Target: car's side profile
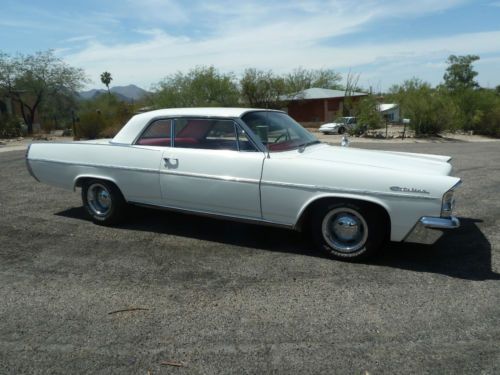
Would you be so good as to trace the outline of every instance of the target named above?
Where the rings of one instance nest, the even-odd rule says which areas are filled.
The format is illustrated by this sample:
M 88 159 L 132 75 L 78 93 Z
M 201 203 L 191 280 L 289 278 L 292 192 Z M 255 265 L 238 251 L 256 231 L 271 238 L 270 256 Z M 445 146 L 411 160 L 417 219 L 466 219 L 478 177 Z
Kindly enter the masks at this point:
M 69 189 L 81 188 L 84 207 L 95 223 L 107 225 L 121 221 L 128 203 L 303 230 L 308 229 L 319 248 L 338 259 L 359 259 L 376 251 L 386 240 L 432 242 L 438 237 L 442 229 L 455 228 L 460 224 L 452 215 L 454 190 L 461 180 L 451 176 L 450 158 L 444 156 L 374 151 L 332 146 L 322 143 L 283 112 L 268 110 L 236 108 L 186 108 L 154 111 L 134 116 L 112 140 L 42 144 L 32 144 L 27 152 L 26 159 L 29 171 L 38 181 Z
M 321 125 L 318 130 L 324 134 L 343 134 L 347 131 L 352 129 L 356 126 L 357 122 L 357 117 L 339 117 L 332 122 Z

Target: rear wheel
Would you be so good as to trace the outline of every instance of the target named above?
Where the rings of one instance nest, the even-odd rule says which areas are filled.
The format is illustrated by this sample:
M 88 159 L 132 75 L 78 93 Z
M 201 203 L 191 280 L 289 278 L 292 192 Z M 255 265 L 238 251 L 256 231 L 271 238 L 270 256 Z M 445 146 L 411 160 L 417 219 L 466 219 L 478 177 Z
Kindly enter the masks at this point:
M 89 180 L 82 184 L 82 201 L 84 206 L 94 223 L 104 225 L 109 225 L 117 223 L 124 218 L 123 217 L 126 206 L 126 202 L 118 188 L 113 183 L 102 180 Z
M 332 203 L 316 209 L 311 220 L 313 238 L 319 248 L 333 258 L 338 259 L 358 260 L 369 256 L 379 249 L 384 241 L 387 228 L 384 225 L 385 220 L 381 220 L 377 215 L 377 210 L 370 210 L 362 205 L 354 202 L 343 202 L 341 203 Z
M 338 130 L 338 134 L 344 134 L 345 132 L 345 127 L 340 127 Z

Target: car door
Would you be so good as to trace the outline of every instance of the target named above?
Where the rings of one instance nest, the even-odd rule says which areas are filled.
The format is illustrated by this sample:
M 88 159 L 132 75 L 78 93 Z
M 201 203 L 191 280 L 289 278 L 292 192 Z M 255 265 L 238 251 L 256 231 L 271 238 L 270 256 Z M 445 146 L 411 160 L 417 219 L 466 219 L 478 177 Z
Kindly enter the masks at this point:
M 169 207 L 213 214 L 253 219 L 261 219 L 260 195 L 260 181 L 265 154 L 257 150 L 245 133 L 233 120 L 210 118 L 179 118 L 174 120 L 174 139 L 173 146 L 164 150 L 163 161 L 160 166 L 160 179 L 163 204 Z

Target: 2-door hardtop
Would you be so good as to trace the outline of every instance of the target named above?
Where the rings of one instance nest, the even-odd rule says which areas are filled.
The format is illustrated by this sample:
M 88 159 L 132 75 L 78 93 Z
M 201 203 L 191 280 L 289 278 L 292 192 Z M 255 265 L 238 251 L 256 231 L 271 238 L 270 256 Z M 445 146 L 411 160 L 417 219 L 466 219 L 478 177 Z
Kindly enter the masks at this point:
M 113 139 L 62 143 L 34 143 L 27 149 L 26 160 L 29 171 L 38 181 L 68 189 L 82 188 L 83 204 L 92 219 L 99 224 L 112 224 L 123 218 L 126 204 L 135 204 L 287 227 L 293 229 L 310 229 L 316 244 L 334 258 L 353 259 L 364 257 L 375 251 L 387 240 L 432 243 L 438 238 L 442 230 L 459 227 L 459 220 L 452 215 L 454 202 L 453 191 L 461 183 L 459 178 L 450 176 L 452 169 L 447 156 L 364 150 L 346 147 L 337 147 L 322 143 L 282 111 L 239 108 L 182 108 L 152 111 L 134 116 Z

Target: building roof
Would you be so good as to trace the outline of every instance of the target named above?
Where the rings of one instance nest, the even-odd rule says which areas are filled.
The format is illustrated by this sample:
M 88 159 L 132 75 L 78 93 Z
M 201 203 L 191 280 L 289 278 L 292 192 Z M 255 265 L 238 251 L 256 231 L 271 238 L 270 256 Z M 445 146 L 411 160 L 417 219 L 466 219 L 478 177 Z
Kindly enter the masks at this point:
M 383 103 L 378 105 L 378 108 L 380 112 L 384 112 L 390 110 L 398 108 L 398 104 L 394 103 Z
M 300 92 L 296 94 L 282 97 L 285 100 L 300 100 L 323 99 L 338 98 L 342 98 L 346 96 L 344 90 L 338 90 L 319 88 L 310 88 Z M 352 92 L 349 96 L 364 96 L 368 95 L 367 93 L 357 92 Z

